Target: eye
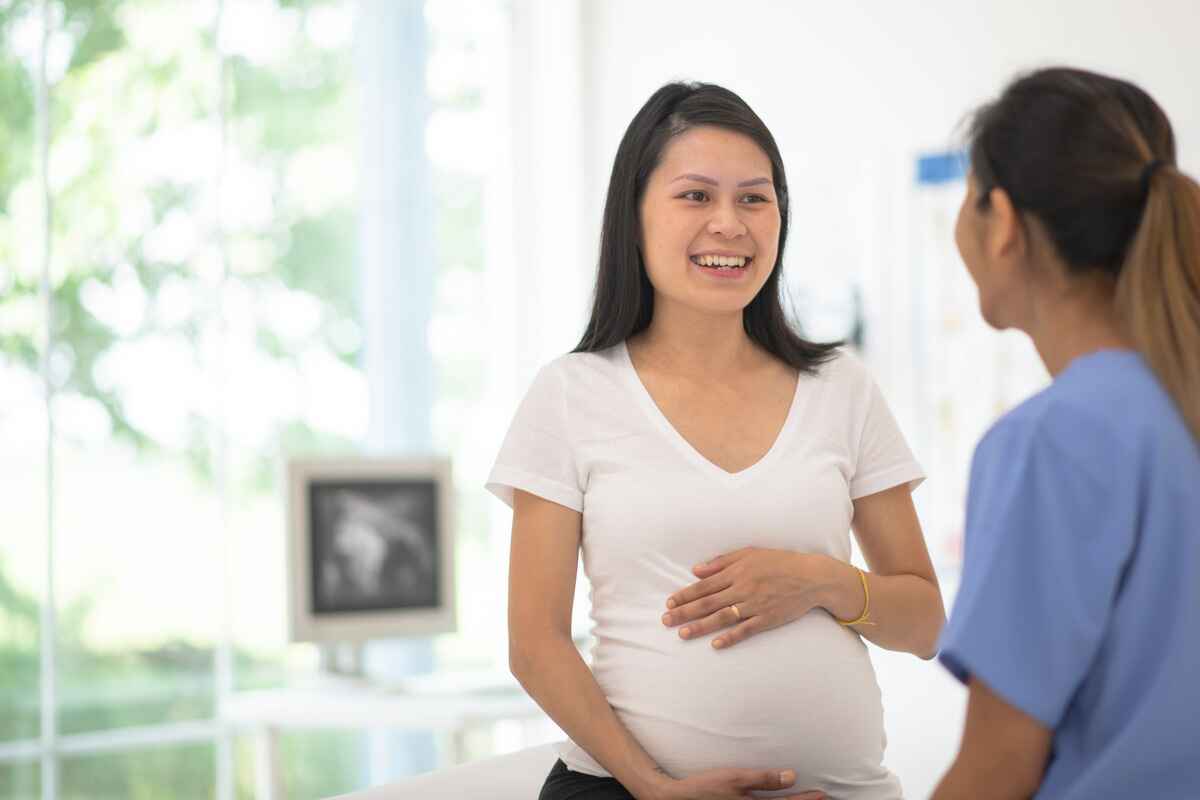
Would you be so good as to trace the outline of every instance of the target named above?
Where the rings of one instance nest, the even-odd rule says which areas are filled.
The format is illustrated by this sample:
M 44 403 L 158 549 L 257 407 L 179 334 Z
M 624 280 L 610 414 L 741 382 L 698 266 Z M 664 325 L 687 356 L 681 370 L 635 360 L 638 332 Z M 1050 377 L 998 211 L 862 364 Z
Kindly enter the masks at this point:
M 742 197 L 743 202 L 754 204 L 769 202 L 768 198 L 760 194 L 747 194 Z
M 691 190 L 679 195 L 680 198 L 696 202 L 703 202 L 708 199 L 707 193 L 702 190 Z

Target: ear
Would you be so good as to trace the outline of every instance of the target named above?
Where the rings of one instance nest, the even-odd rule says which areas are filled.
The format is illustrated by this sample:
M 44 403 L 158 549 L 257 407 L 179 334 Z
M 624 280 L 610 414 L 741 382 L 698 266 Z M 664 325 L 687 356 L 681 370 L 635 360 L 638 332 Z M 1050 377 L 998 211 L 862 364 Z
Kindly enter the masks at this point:
M 988 206 L 990 211 L 985 243 L 987 254 L 994 263 L 1022 254 L 1026 248 L 1025 232 L 1020 215 L 1007 192 L 1003 188 L 995 187 L 988 194 Z

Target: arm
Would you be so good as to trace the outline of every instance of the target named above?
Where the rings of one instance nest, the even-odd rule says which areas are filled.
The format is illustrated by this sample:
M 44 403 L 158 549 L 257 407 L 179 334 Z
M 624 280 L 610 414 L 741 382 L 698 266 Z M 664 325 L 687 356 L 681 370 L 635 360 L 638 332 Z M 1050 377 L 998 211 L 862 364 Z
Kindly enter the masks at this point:
M 864 610 L 864 591 L 858 571 L 846 563 L 825 555 L 755 548 L 748 548 L 719 557 L 692 570 L 700 580 L 670 597 L 663 623 L 670 626 L 683 625 L 679 634 L 687 640 L 733 626 L 712 641 L 715 648 L 729 647 L 754 634 L 785 624 L 818 607 L 843 620 L 857 619 Z M 854 626 L 860 633 L 884 648 L 906 651 L 927 659 L 934 656 L 937 638 L 946 619 L 942 599 L 907 486 L 901 485 L 854 501 L 853 528 L 873 573 L 867 575 L 871 596 L 869 625 Z
M 1050 752 L 1052 733 L 1037 720 L 1007 703 L 976 678 L 970 681 L 965 728 L 958 756 L 933 795 L 933 800 L 1013 800 L 1032 797 L 1041 783 Z
M 530 695 L 576 744 L 588 752 L 637 798 L 710 798 L 714 800 L 748 796 L 749 789 L 784 789 L 794 781 L 794 773 L 763 770 L 716 770 L 681 781 L 674 781 L 662 771 L 618 719 L 571 639 L 570 621 L 581 532 L 580 513 L 519 490 L 515 494 L 513 531 L 510 560 L 509 605 L 510 669 Z M 802 796 L 816 800 L 820 794 Z
M 865 559 L 871 570 L 866 576 L 870 591 L 870 624 L 853 626 L 866 638 L 885 649 L 909 652 L 927 660 L 935 656 L 937 639 L 945 622 L 944 604 L 908 487 L 900 485 L 855 500 L 852 526 Z M 851 620 L 859 617 L 864 607 L 864 593 L 860 576 L 852 566 L 832 558 L 826 558 L 827 582 L 820 604 L 838 619 Z
M 518 490 L 514 499 L 514 519 L 509 572 L 509 647 L 511 672 L 534 699 L 575 742 L 594 757 L 635 796 L 648 798 L 664 776 L 617 718 L 572 641 L 570 625 L 582 518 L 578 512 Z

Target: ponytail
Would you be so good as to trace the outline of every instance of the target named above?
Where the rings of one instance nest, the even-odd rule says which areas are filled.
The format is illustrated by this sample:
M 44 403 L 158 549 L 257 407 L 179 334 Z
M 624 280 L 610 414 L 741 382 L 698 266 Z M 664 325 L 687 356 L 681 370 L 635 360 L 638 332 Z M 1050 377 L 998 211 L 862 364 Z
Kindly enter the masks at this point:
M 1035 216 L 1045 227 L 1071 275 L 1102 273 L 1116 279 L 1116 308 L 1130 337 L 1178 408 L 1193 437 L 1200 443 L 1200 184 L 1177 169 L 1175 135 L 1165 112 L 1143 89 L 1127 81 L 1077 69 L 1054 66 L 1017 78 L 998 99 L 976 111 L 970 127 L 970 166 L 984 193 L 994 187 L 1004 188 L 1017 208 Z
M 1194 438 L 1200 443 L 1200 184 L 1168 164 L 1150 175 L 1144 211 L 1120 272 L 1117 287 L 1117 304 L 1134 342 L 1178 407 Z

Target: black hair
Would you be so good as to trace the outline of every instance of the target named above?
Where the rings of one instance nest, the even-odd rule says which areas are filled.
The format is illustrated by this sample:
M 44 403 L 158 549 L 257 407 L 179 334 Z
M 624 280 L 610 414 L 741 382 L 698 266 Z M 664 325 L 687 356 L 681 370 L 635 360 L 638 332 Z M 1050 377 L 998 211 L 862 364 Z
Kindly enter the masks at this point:
M 596 352 L 618 344 L 649 327 L 654 312 L 654 291 L 646 272 L 640 248 L 641 237 L 640 202 L 650 176 L 659 163 L 665 147 L 672 138 L 699 126 L 712 126 L 743 134 L 753 140 L 769 158 L 781 221 L 776 261 L 763 287 L 743 311 L 743 325 L 748 336 L 762 348 L 803 373 L 813 373 L 833 356 L 841 342 L 815 343 L 804 339 L 788 320 L 782 304 L 781 271 L 789 221 L 787 184 L 781 155 L 770 131 L 745 101 L 731 90 L 712 84 L 671 82 L 658 89 L 634 116 L 619 144 L 609 183 L 603 218 L 598 268 L 592 311 L 584 333 L 574 352 Z
M 1126 252 L 1141 221 L 1146 191 L 1141 172 L 1153 159 L 1175 164 L 1175 140 L 1167 117 L 1146 92 L 1132 83 L 1076 69 L 1060 67 L 1037 70 L 1012 82 L 998 99 L 975 112 L 969 130 L 970 165 L 979 187 L 981 208 L 987 206 L 991 188 L 1004 188 L 1016 209 L 1033 214 L 1042 222 L 1069 270 L 1079 273 L 1099 269 L 1116 276 L 1124 265 Z

